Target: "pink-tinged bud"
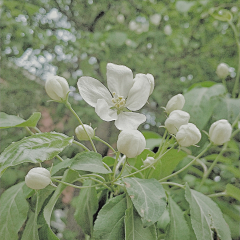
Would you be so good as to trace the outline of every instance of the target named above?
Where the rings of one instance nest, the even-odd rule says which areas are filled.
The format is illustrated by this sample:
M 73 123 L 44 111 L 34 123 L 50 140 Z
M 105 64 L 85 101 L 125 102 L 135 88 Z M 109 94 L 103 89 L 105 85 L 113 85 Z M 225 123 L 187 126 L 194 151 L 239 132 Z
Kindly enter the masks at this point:
M 199 130 L 194 124 L 190 123 L 181 126 L 178 131 L 176 135 L 176 139 L 180 146 L 187 147 L 197 144 L 201 139 L 201 134 Z
M 41 167 L 35 167 L 37 168 L 32 168 L 28 173 L 25 178 L 25 182 L 28 187 L 34 189 L 39 190 L 37 189 L 42 189 L 49 185 L 51 182 L 51 176 L 50 172 L 46 169 Z
M 143 151 L 146 146 L 146 141 L 143 135 L 140 131 L 136 130 L 124 130 L 119 134 L 117 142 L 117 147 L 118 151 L 124 154 L 129 158 L 133 158 L 137 156 Z
M 217 121 L 212 124 L 209 130 L 209 137 L 211 142 L 216 145 L 221 145 L 230 140 L 231 135 L 232 131 L 232 127 L 230 123 L 227 120 L 223 119 Z

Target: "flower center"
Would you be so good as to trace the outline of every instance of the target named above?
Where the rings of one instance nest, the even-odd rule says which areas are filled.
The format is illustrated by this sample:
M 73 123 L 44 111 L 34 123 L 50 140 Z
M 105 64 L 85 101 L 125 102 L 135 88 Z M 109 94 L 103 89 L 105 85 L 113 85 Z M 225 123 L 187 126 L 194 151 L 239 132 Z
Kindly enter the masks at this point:
M 118 96 L 115 92 L 111 93 L 113 94 L 112 103 L 113 101 L 114 107 L 118 110 L 123 110 L 123 109 L 125 106 L 126 101 L 125 100 L 122 96 Z

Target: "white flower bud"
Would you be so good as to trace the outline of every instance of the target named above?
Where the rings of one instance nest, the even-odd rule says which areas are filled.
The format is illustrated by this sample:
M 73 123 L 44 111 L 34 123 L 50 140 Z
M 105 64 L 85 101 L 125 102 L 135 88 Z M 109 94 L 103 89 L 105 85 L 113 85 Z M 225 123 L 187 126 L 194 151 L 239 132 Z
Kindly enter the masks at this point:
M 132 158 L 136 157 L 137 156 L 143 151 L 146 146 L 146 141 L 143 135 L 140 131 L 136 130 L 124 130 L 119 134 L 117 142 L 117 147 L 118 151 L 119 151 L 127 156 L 127 157 Z
M 177 110 L 181 110 L 183 107 L 185 103 L 185 99 L 183 95 L 182 94 L 178 94 L 174 96 L 168 101 L 168 102 L 166 106 L 166 111 L 169 115 L 172 111 Z
M 172 34 L 172 30 L 171 25 L 166 25 L 164 28 L 164 33 L 167 35 L 171 35 Z
M 60 101 L 66 100 L 68 92 L 70 91 L 68 83 L 65 78 L 58 76 L 54 76 L 46 80 L 45 87 L 46 91 L 49 97 L 53 99 L 53 100 Z
M 75 129 L 75 133 L 78 139 L 81 140 L 89 140 L 89 137 L 92 138 L 95 136 L 95 132 L 93 128 L 91 126 L 84 124 L 84 126 L 85 130 L 84 130 L 82 125 L 80 125 Z M 87 131 L 88 135 L 86 134 Z M 86 129 L 86 132 L 85 131 Z
M 174 134 L 176 134 L 181 125 L 183 125 L 187 124 L 190 118 L 189 112 L 188 114 L 187 112 L 180 110 L 175 110 L 171 112 L 169 116 L 166 120 L 165 122 L 165 126 L 169 133 Z
M 216 73 L 219 78 L 224 79 L 228 76 L 229 72 L 229 68 L 227 64 L 223 63 L 220 63 L 217 68 Z
M 47 169 L 40 167 L 35 167 L 37 168 L 32 168 L 28 173 L 25 178 L 25 182 L 28 187 L 34 189 L 42 189 L 49 185 L 51 182 L 51 177 L 50 173 Z
M 221 145 L 230 140 L 231 135 L 232 131 L 232 127 L 228 121 L 224 119 L 216 121 L 212 124 L 209 130 L 209 137 L 212 142 L 216 145 Z
M 143 161 L 143 167 L 146 167 L 154 163 L 155 161 L 156 160 L 152 157 L 147 157 L 146 160 Z
M 124 23 L 125 19 L 125 18 L 123 14 L 119 14 L 117 17 L 117 21 L 120 23 Z
M 180 146 L 186 147 L 197 144 L 200 140 L 201 138 L 201 134 L 199 130 L 194 124 L 190 123 L 183 125 L 179 128 L 179 130 L 176 135 L 176 139 Z
M 161 15 L 159 14 L 155 14 L 151 16 L 150 15 L 150 19 L 151 23 L 152 23 L 157 26 L 160 24 L 161 19 Z

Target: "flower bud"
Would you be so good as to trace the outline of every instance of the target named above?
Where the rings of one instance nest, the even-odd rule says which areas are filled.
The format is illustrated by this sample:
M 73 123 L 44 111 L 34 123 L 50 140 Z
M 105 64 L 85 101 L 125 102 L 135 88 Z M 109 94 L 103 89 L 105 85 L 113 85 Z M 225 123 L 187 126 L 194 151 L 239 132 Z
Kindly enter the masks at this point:
M 154 163 L 155 161 L 156 160 L 152 157 L 147 157 L 143 162 L 143 167 L 146 167 Z
M 167 35 L 171 35 L 172 34 L 172 30 L 171 25 L 166 25 L 164 28 L 164 33 Z
M 219 78 L 224 79 L 228 76 L 229 72 L 229 68 L 227 64 L 223 63 L 220 63 L 217 68 L 216 73 Z
M 166 120 L 165 122 L 165 126 L 169 133 L 174 134 L 176 134 L 181 125 L 187 124 L 190 118 L 190 116 L 187 112 L 180 110 L 175 110 L 171 112 L 169 116 Z
M 37 168 L 32 168 L 28 173 L 25 178 L 25 182 L 28 187 L 34 189 L 42 189 L 49 185 L 51 182 L 51 177 L 50 173 L 47 169 L 40 167 L 35 167 Z
M 230 140 L 231 135 L 232 131 L 232 127 L 228 121 L 224 119 L 216 121 L 212 124 L 209 130 L 209 137 L 212 142 L 216 145 L 221 145 Z
M 95 135 L 95 132 L 93 128 L 91 126 L 84 124 L 84 126 L 85 130 L 84 130 L 82 125 L 80 125 L 75 129 L 75 133 L 78 139 L 81 140 L 90 140 L 91 137 L 92 139 Z M 85 131 L 86 129 L 86 133 Z M 88 132 L 88 136 L 87 134 Z
M 190 123 L 188 123 L 188 124 L 180 126 L 180 127 L 176 135 L 176 139 L 180 146 L 186 147 L 197 144 L 200 140 L 201 138 L 201 134 L 199 130 L 194 124 Z
M 150 22 L 156 26 L 158 26 L 160 23 L 161 19 L 161 15 L 159 14 L 155 14 L 151 16 L 150 17 Z
M 166 106 L 166 111 L 169 115 L 172 111 L 177 110 L 181 110 L 183 107 L 185 103 L 185 99 L 183 95 L 182 94 L 178 94 L 174 96 L 168 101 L 168 102 Z
M 70 91 L 68 83 L 65 78 L 58 76 L 53 76 L 46 81 L 45 86 L 46 91 L 49 97 L 53 99 L 53 100 L 60 101 L 66 100 L 68 92 Z
M 137 156 L 143 151 L 146 146 L 146 141 L 143 135 L 140 131 L 136 130 L 124 130 L 119 134 L 117 142 L 117 147 L 118 151 L 119 151 L 127 156 L 127 157 L 132 158 L 136 157 Z

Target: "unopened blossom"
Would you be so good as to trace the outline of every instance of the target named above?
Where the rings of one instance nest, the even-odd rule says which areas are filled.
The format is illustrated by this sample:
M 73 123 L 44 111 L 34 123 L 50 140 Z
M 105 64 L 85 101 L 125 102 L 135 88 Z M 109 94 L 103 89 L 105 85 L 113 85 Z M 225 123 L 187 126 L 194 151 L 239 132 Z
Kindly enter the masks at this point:
M 152 157 L 147 157 L 143 162 L 143 167 L 146 167 L 153 164 L 155 161 L 156 160 Z
M 220 63 L 217 68 L 216 73 L 219 78 L 224 79 L 228 76 L 229 72 L 229 68 L 227 64 L 223 63 Z
M 140 124 L 146 121 L 146 116 L 142 114 L 138 113 L 130 112 L 132 111 L 136 111 L 140 109 L 144 106 L 147 101 L 152 87 L 152 83 L 148 75 L 142 74 L 137 74 L 135 78 L 133 78 L 133 73 L 128 67 L 111 63 L 107 63 L 107 83 L 109 90 L 105 87 L 102 83 L 95 79 L 90 77 L 81 77 L 78 81 L 78 87 L 81 95 L 84 100 L 90 105 L 95 108 L 95 110 L 99 117 L 105 121 L 111 121 L 115 120 L 115 125 L 119 130 L 130 129 L 137 129 Z
M 151 15 L 150 18 L 150 22 L 155 25 L 158 26 L 160 23 L 161 19 L 161 15 L 159 14 L 153 14 L 155 15 Z
M 172 34 L 172 30 L 171 25 L 166 25 L 164 28 L 164 33 L 167 35 L 171 35 Z
M 129 158 L 133 158 L 137 156 L 145 149 L 146 145 L 146 141 L 143 135 L 140 131 L 136 130 L 124 130 L 119 134 L 117 142 L 117 147 L 118 151 L 124 154 Z
M 181 125 L 187 124 L 190 118 L 189 112 L 188 114 L 187 112 L 180 110 L 175 110 L 171 112 L 169 116 L 166 120 L 165 122 L 165 126 L 169 133 L 174 134 L 176 134 L 179 129 Z
M 120 23 L 124 23 L 125 19 L 125 18 L 123 14 L 119 14 L 117 17 L 117 21 Z
M 176 135 L 176 139 L 179 145 L 185 147 L 186 147 L 197 144 L 201 139 L 201 133 L 198 128 L 194 124 L 190 123 L 186 124 L 181 126 L 180 127 Z
M 226 120 L 224 119 L 216 121 L 212 124 L 209 130 L 209 137 L 212 143 L 216 145 L 221 145 L 230 140 L 231 135 L 232 131 L 232 127 L 230 123 Z
M 49 97 L 56 101 L 63 101 L 67 99 L 68 92 L 70 91 L 69 88 L 69 86 L 67 81 L 65 78 L 58 76 L 53 76 L 46 80 L 45 87 L 45 89 Z
M 49 185 L 51 182 L 51 176 L 50 172 L 46 169 L 41 167 L 35 167 L 37 168 L 32 168 L 28 173 L 25 178 L 25 182 L 28 187 L 34 189 L 39 190 L 37 189 L 42 189 Z
M 80 124 L 77 128 L 76 126 L 75 133 L 76 135 L 79 140 L 90 140 L 91 137 L 92 139 L 95 135 L 95 132 L 93 128 L 90 126 L 86 124 L 84 124 L 84 127 L 81 125 Z M 84 128 L 86 128 L 85 129 L 84 131 Z
M 182 94 L 178 94 L 174 96 L 168 101 L 168 102 L 166 106 L 166 111 L 169 115 L 172 111 L 177 110 L 181 110 L 183 107 L 185 103 L 185 99 L 183 95 Z

